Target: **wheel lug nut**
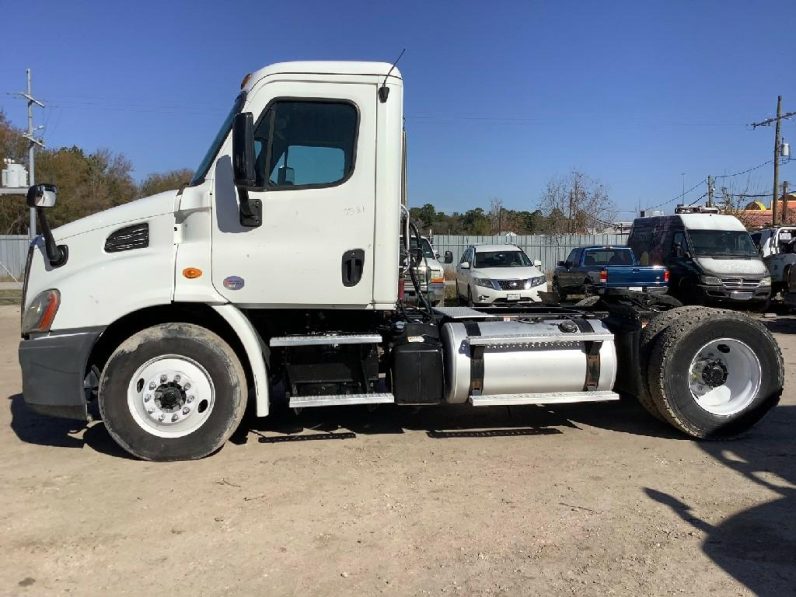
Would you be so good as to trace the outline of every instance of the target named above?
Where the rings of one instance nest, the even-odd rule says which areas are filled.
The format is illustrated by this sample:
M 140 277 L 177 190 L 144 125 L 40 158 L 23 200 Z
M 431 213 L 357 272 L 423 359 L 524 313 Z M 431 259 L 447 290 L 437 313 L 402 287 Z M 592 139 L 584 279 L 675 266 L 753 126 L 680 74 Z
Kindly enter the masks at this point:
M 154 390 L 156 387 L 156 385 L 154 381 L 152 381 L 151 383 L 150 381 L 149 388 L 150 390 Z
M 161 383 L 165 383 L 167 380 L 167 376 L 164 374 L 160 376 L 160 381 Z
M 188 395 L 187 397 L 187 401 L 188 403 L 192 403 L 194 399 L 194 396 L 192 395 Z
M 144 402 L 149 402 L 151 400 L 152 396 L 151 394 L 146 394 L 144 398 Z
M 181 376 L 178 374 L 174 376 L 174 381 L 175 383 L 179 383 L 181 379 Z
M 165 420 L 165 414 L 161 414 L 160 416 L 159 414 L 158 420 L 162 422 L 163 421 Z
M 152 414 L 153 414 L 155 410 L 154 407 L 150 406 L 148 408 L 147 406 L 146 412 L 151 415 Z
M 182 410 L 183 415 L 187 415 L 190 411 L 190 408 L 186 406 Z
M 191 387 L 191 385 L 190 383 L 186 383 L 184 386 L 184 390 L 188 391 Z
M 175 413 L 172 417 L 171 420 L 172 422 L 176 422 L 178 420 L 179 416 L 179 415 Z

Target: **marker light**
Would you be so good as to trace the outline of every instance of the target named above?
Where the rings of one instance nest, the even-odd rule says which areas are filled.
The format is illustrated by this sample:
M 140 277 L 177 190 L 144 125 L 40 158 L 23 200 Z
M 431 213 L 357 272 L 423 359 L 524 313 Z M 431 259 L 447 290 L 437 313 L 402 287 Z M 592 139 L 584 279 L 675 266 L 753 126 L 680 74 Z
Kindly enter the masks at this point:
M 59 307 L 60 303 L 60 292 L 55 289 L 50 289 L 42 292 L 35 297 L 24 313 L 22 323 L 22 333 L 27 334 L 34 332 L 48 332 L 50 329 Z
M 189 279 L 193 279 L 198 278 L 202 276 L 202 270 L 193 267 L 189 267 L 184 269 L 182 273 L 185 278 Z

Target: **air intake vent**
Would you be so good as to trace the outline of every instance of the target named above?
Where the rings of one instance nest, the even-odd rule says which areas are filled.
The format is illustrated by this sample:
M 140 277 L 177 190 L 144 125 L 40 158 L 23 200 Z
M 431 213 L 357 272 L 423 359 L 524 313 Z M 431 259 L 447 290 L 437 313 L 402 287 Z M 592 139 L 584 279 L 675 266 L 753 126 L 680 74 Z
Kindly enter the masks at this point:
M 105 243 L 105 251 L 111 253 L 143 248 L 149 247 L 149 227 L 147 223 L 143 223 L 125 227 L 117 230 L 110 234 Z

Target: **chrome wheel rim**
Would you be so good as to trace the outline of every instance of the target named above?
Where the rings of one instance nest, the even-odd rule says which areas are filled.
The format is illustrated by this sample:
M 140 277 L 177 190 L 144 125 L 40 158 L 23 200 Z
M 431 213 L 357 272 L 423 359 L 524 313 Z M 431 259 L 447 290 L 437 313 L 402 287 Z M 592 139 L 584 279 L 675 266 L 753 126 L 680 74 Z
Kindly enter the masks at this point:
M 215 398 L 215 392 L 212 380 L 204 367 L 192 359 L 179 355 L 165 355 L 151 359 L 138 368 L 128 384 L 127 399 L 129 411 L 138 425 L 147 432 L 162 438 L 174 438 L 186 436 L 200 428 L 208 419 L 213 409 Z
M 692 360 L 689 370 L 689 389 L 697 404 L 706 411 L 717 416 L 730 416 L 742 411 L 754 400 L 759 391 L 762 380 L 762 372 L 760 362 L 757 356 L 749 346 L 740 340 L 728 338 L 720 338 L 707 343 L 700 349 Z

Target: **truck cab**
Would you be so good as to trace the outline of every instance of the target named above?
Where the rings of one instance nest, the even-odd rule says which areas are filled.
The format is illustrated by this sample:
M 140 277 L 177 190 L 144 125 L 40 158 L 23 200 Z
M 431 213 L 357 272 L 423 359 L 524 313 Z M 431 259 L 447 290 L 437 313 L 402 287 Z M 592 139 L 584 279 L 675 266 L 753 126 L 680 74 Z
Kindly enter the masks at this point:
M 417 294 L 423 291 L 416 274 L 422 260 L 422 239 L 406 208 L 406 156 L 403 126 L 403 80 L 396 66 L 377 62 L 292 62 L 268 66 L 245 77 L 229 111 L 188 186 L 135 201 L 50 230 L 45 212 L 56 202 L 56 187 L 36 184 L 28 191 L 28 205 L 36 210 L 42 233 L 31 245 L 26 266 L 19 354 L 25 403 L 40 413 L 86 420 L 99 418 L 118 445 L 138 458 L 161 461 L 202 458 L 219 449 L 241 423 L 248 405 L 257 417 L 269 416 L 272 400 L 285 400 L 291 408 L 388 404 L 417 406 L 466 403 L 475 406 L 617 401 L 621 392 L 638 396 L 653 415 L 664 418 L 692 437 L 710 437 L 739 432 L 773 406 L 782 390 L 782 360 L 768 331 L 756 322 L 719 313 L 709 317 L 661 317 L 654 302 L 602 303 L 597 310 L 522 305 L 506 309 L 410 305 L 399 294 L 408 273 Z M 679 342 L 675 360 L 643 356 L 674 341 Z M 670 375 L 685 366 L 692 369 L 690 377 Z M 668 324 L 679 319 L 680 325 L 667 336 Z
M 765 229 L 752 233 L 752 238 L 759 250 L 760 254 L 770 273 L 772 282 L 772 294 L 775 295 L 779 292 L 786 289 L 790 271 L 796 260 L 796 227 L 788 226 L 779 226 Z

